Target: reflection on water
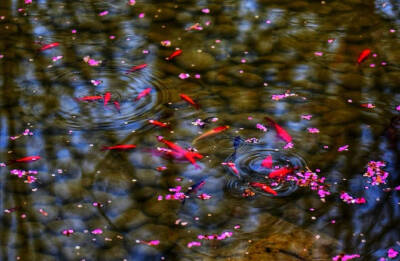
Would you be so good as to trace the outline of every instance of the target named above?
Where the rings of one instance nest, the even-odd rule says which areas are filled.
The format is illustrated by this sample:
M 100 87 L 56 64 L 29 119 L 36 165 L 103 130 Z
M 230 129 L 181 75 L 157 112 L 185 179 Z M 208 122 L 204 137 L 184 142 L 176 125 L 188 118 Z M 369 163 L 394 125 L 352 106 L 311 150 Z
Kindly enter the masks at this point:
M 390 0 L 314 1 L 207 1 L 190 0 L 173 2 L 120 0 L 116 1 L 20 1 L 2 0 L 0 6 L 0 162 L 8 165 L 0 167 L 1 260 L 216 260 L 330 260 L 341 253 L 361 255 L 357 260 L 375 260 L 388 257 L 388 249 L 399 251 L 399 202 L 400 134 L 398 120 L 400 98 L 397 89 L 400 80 L 399 63 L 399 2 Z M 268 155 L 275 166 L 292 169 L 299 173 L 317 173 L 331 194 L 321 198 L 317 191 L 311 191 L 313 174 L 305 186 L 288 180 L 279 182 L 266 178 L 273 170 L 259 166 Z M 390 173 L 385 183 L 373 186 L 364 175 L 369 161 L 385 161 L 383 170 Z M 267 116 L 272 118 L 293 137 L 293 149 L 280 139 L 276 129 L 263 119 Z M 226 124 L 231 128 L 192 143 L 200 134 Z M 202 169 L 195 168 L 179 150 L 204 155 L 195 161 Z M 346 204 L 339 196 L 345 192 L 353 198 L 365 198 L 365 204 Z M 102 146 L 137 144 L 136 149 L 101 151 Z M 161 135 L 178 146 L 169 153 L 156 138 Z M 259 186 L 251 186 L 255 182 L 269 184 L 279 195 L 274 197 Z M 41 160 L 27 163 L 16 163 L 12 160 L 40 154 Z M 367 48 L 373 51 L 366 60 L 357 65 L 358 55 Z M 185 94 L 200 106 L 199 110 L 181 99 L 179 94 Z M 148 123 L 149 119 L 169 123 L 170 129 Z M 182 54 L 169 60 L 164 59 L 178 48 Z M 60 45 L 43 51 L 38 50 L 43 46 L 55 42 Z M 127 73 L 131 68 L 141 64 L 149 66 Z M 99 97 L 92 101 L 82 101 L 85 96 Z M 149 88 L 150 92 L 138 100 L 138 95 Z M 237 167 L 238 176 L 231 166 Z

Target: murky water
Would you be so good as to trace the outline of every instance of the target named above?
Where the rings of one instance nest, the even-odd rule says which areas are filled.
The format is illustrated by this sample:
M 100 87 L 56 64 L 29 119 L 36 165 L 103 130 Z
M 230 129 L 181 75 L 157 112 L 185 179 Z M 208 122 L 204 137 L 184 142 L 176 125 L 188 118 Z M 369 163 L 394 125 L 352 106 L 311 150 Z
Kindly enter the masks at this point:
M 399 175 L 400 163 L 400 95 L 398 90 L 400 79 L 400 3 L 394 0 L 303 1 L 299 0 L 177 1 L 106 1 L 44 0 L 22 1 L 1 0 L 0 5 L 0 162 L 7 166 L 0 167 L 0 260 L 329 260 L 340 254 L 359 254 L 358 260 L 400 260 L 389 249 L 400 251 Z M 124 150 L 101 149 L 120 144 L 135 144 L 136 148 Z M 270 117 L 293 138 L 291 142 L 270 122 L 264 117 Z M 199 135 L 220 126 L 229 126 L 217 133 L 195 140 Z M 370 167 L 368 176 L 363 176 L 370 161 L 381 161 L 385 166 Z M 42 158 L 31 162 L 14 162 L 14 160 L 36 155 Z M 371 49 L 369 56 L 357 63 L 360 52 Z M 167 128 L 150 124 L 149 119 L 167 123 Z M 168 150 L 167 140 L 177 144 L 182 148 Z M 196 152 L 200 154 L 191 164 L 186 156 Z M 164 59 L 179 49 L 183 52 L 172 59 Z M 181 97 L 183 93 L 193 100 L 194 105 Z

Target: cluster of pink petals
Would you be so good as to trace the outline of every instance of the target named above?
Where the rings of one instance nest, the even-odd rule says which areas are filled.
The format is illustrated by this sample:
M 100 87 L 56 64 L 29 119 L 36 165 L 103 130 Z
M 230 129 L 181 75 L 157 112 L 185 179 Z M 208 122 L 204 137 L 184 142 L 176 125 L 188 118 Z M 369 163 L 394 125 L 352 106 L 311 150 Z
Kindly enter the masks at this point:
M 182 187 L 181 186 L 177 186 L 174 188 L 170 188 L 169 191 L 172 192 L 176 192 L 173 194 L 169 194 L 165 195 L 165 200 L 183 200 L 187 197 L 186 196 L 184 192 L 181 192 Z M 161 200 L 163 200 L 163 198 L 160 194 L 158 197 L 159 202 Z
M 363 175 L 371 178 L 371 181 L 368 182 L 372 184 L 373 185 L 375 185 L 386 184 L 386 180 L 389 175 L 389 173 L 381 169 L 381 167 L 385 167 L 386 165 L 384 162 L 380 161 L 370 161 L 367 166 L 367 171 Z
M 282 148 L 286 149 L 290 149 L 294 147 L 294 144 L 291 142 L 288 143 Z
M 205 121 L 204 123 L 201 119 L 198 119 L 195 121 L 191 123 L 196 126 L 200 126 L 200 127 L 204 125 L 205 125 Z
M 32 175 L 37 175 L 38 172 L 35 170 L 28 170 L 28 171 L 17 169 L 13 169 L 9 171 L 11 174 L 16 175 L 19 177 L 17 178 L 21 178 L 25 177 L 26 178 L 25 183 L 32 183 L 36 181 L 38 179 Z
M 400 106 L 399 104 L 396 108 L 397 111 L 400 111 Z
M 103 82 L 100 80 L 91 80 L 91 83 L 95 86 L 97 86 L 101 84 Z
M 328 185 L 324 184 L 325 180 L 325 176 L 320 178 L 315 172 L 307 171 L 303 173 L 299 172 L 296 173 L 296 176 L 287 176 L 287 180 L 295 181 L 299 186 L 304 187 L 308 187 L 312 190 L 317 191 L 321 199 L 323 199 L 327 196 L 331 194 L 329 190 L 328 191 L 327 186 Z
M 82 59 L 91 66 L 98 66 L 103 62 L 100 60 L 96 60 L 89 57 L 91 56 L 86 56 Z
M 155 246 L 160 244 L 160 240 L 152 240 L 147 242 L 143 241 L 143 242 L 148 245 L 151 246 Z
M 346 255 L 348 254 L 340 254 L 342 255 L 338 255 L 332 258 L 333 261 L 345 261 L 360 257 L 360 255 L 356 254 Z
M 128 4 L 132 6 L 136 4 L 136 0 L 129 0 Z
M 24 3 L 27 4 L 31 4 L 32 2 L 32 0 L 25 0 Z
M 362 204 L 366 203 L 366 202 L 365 198 L 359 197 L 361 198 L 354 198 L 351 196 L 346 192 L 341 192 L 340 197 L 345 203 L 352 204 Z
M 388 250 L 387 254 L 389 258 L 396 258 L 398 255 L 400 253 L 392 248 L 388 249 Z
M 27 135 L 31 136 L 33 135 L 33 131 L 32 133 L 29 129 L 25 129 L 23 133 L 21 135 L 13 136 L 10 137 L 11 140 L 15 140 L 21 137 L 22 136 L 29 136 Z
M 301 115 L 301 119 L 310 120 L 312 117 L 312 115 Z
M 100 16 L 104 16 L 108 14 L 110 12 L 106 11 L 102 11 L 104 12 L 100 12 L 99 15 Z
M 221 235 L 214 234 L 210 235 L 198 235 L 198 239 L 211 240 L 223 240 L 227 238 L 229 238 L 234 234 L 231 232 L 227 231 L 222 233 L 221 234 Z
M 63 56 L 54 56 L 53 58 L 52 56 L 52 61 L 55 62 L 63 58 Z
M 91 233 L 95 235 L 100 234 L 104 233 L 103 232 L 102 229 L 98 228 L 91 231 Z
M 253 137 L 252 138 L 246 139 L 245 142 L 248 143 L 259 143 L 259 140 L 257 138 Z
M 268 131 L 267 130 L 267 128 L 263 125 L 259 123 L 257 123 L 256 126 L 256 128 L 264 132 Z
M 74 230 L 72 229 L 66 229 L 62 231 L 62 234 L 68 236 L 74 233 Z
M 309 133 L 319 133 L 320 132 L 318 128 L 309 128 L 307 129 Z
M 210 13 L 210 9 L 206 8 L 205 8 L 201 10 L 202 12 L 207 14 Z
M 344 151 L 348 151 L 349 145 L 345 145 L 338 148 L 338 150 L 339 152 Z
M 191 241 L 193 242 L 189 242 L 187 245 L 188 249 L 189 248 L 196 246 L 201 246 L 201 242 L 195 241 Z
M 178 77 L 181 79 L 186 79 L 190 77 L 191 76 L 187 73 L 180 73 Z
M 272 100 L 278 101 L 285 98 L 293 96 L 297 96 L 297 94 L 293 93 L 291 93 L 288 91 L 283 94 L 276 94 L 271 96 Z

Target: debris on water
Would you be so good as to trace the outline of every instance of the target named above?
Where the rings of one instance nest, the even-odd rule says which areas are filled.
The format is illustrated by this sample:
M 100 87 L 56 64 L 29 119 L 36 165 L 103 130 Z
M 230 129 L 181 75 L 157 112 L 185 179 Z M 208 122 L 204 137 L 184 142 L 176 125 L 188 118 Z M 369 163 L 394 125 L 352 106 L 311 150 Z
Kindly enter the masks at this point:
M 54 56 L 53 58 L 52 56 L 52 61 L 55 62 L 63 58 L 63 56 Z
M 338 148 L 338 152 L 347 151 L 348 151 L 349 145 L 345 145 L 343 146 L 342 146 Z
M 301 119 L 310 120 L 311 120 L 312 116 L 313 115 L 301 115 Z
M 85 56 L 83 59 L 83 61 L 87 63 L 91 66 L 98 66 L 103 62 L 100 60 L 96 60 L 89 57 L 91 56 Z
M 369 161 L 367 165 L 367 169 L 363 176 L 365 176 L 371 178 L 371 180 L 367 182 L 372 184 L 370 185 L 376 186 L 374 185 L 386 184 L 386 179 L 388 178 L 389 174 L 389 173 L 381 169 L 381 167 L 385 167 L 386 165 L 384 162 L 380 161 Z
M 319 133 L 320 132 L 318 128 L 307 128 L 308 132 L 311 133 L 316 134 L 314 133 Z
M 90 232 L 95 235 L 102 234 L 103 232 L 103 230 L 99 228 L 95 229 Z
M 351 196 L 346 192 L 341 192 L 340 197 L 345 203 L 350 204 L 362 204 L 366 203 L 366 202 L 365 198 L 362 197 L 358 198 L 354 198 Z
M 178 77 L 181 79 L 186 79 L 190 77 L 190 74 L 186 73 L 180 73 Z
M 74 230 L 72 229 L 66 229 L 62 231 L 62 234 L 66 236 L 69 236 L 73 234 L 74 232 Z
M 282 99 L 294 96 L 298 96 L 297 94 L 289 92 L 291 91 L 289 90 L 288 90 L 283 94 L 275 94 L 271 96 L 272 101 L 273 100 L 278 101 Z
M 99 16 L 104 16 L 108 14 L 109 12 L 106 10 L 101 12 L 100 11 Z
M 195 241 L 191 241 L 193 242 L 189 242 L 187 245 L 188 248 L 191 248 L 195 246 L 201 246 L 201 242 Z
M 361 104 L 361 106 L 367 108 L 372 108 L 370 109 L 377 107 L 373 104 L 369 103 L 364 103 L 366 104 Z
M 339 255 L 338 255 L 332 258 L 333 261 L 345 261 L 360 257 L 360 255 L 356 254 L 349 254 L 351 255 L 345 254 L 341 254 Z
M 398 255 L 400 253 L 392 248 L 389 248 L 387 252 L 388 258 L 391 258 L 392 259 L 397 257 Z
M 256 126 L 256 128 L 264 132 L 267 132 L 267 128 L 263 125 L 259 123 L 257 123 Z
M 171 46 L 171 41 L 169 40 L 163 40 L 162 42 L 161 40 L 161 45 L 165 47 L 167 47 Z

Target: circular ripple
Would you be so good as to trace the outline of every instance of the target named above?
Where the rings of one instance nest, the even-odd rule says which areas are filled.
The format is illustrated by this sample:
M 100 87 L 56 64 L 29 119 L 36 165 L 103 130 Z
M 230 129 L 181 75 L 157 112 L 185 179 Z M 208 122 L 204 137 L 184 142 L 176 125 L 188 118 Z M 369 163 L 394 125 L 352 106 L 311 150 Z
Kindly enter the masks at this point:
M 300 171 L 306 168 L 306 163 L 301 157 L 293 153 L 276 149 L 265 148 L 265 145 L 261 144 L 251 144 L 242 144 L 236 151 L 236 152 L 226 159 L 226 162 L 233 162 L 239 172 L 240 176 L 238 177 L 231 168 L 227 167 L 226 168 L 232 176 L 231 180 L 227 184 L 227 190 L 236 195 L 241 195 L 250 189 L 252 191 L 265 196 L 270 196 L 274 197 L 273 195 L 263 191 L 261 189 L 251 186 L 250 183 L 257 182 L 266 184 L 276 191 L 280 197 L 292 194 L 297 188 L 296 182 L 283 180 L 279 181 L 268 178 L 269 173 L 275 170 L 266 168 L 261 165 L 262 161 L 268 156 L 272 157 L 273 166 L 281 168 L 285 167 Z

